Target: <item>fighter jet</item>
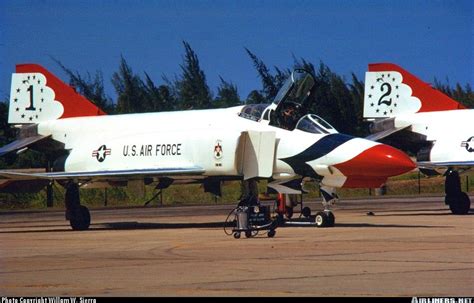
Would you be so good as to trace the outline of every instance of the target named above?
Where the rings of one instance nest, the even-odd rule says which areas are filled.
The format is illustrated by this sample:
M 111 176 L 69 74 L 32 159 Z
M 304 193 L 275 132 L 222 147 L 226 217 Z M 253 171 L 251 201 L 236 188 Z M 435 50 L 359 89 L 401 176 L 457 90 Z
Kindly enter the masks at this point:
M 329 208 L 337 198 L 334 189 L 342 187 L 379 187 L 391 176 L 402 174 L 413 169 L 415 165 L 406 154 L 395 148 L 376 142 L 339 133 L 331 125 L 315 114 L 307 112 L 307 102 L 315 82 L 311 74 L 303 70 L 294 70 L 272 103 L 240 106 L 230 108 L 118 115 L 108 115 L 44 68 L 34 64 L 18 64 L 12 76 L 9 122 L 20 128 L 17 140 L 1 148 L 0 155 L 31 148 L 46 153 L 54 159 L 51 172 L 29 173 L 4 170 L 0 172 L 0 176 L 11 181 L 55 180 L 66 188 L 65 196 L 66 216 L 73 230 L 89 229 L 90 211 L 80 203 L 79 188 L 132 184 L 155 185 L 158 189 L 185 182 L 202 182 L 205 191 L 220 195 L 221 183 L 228 180 L 254 181 L 269 180 L 268 186 L 280 193 L 296 194 L 302 192 L 301 181 L 314 180 L 320 182 L 324 209 L 315 216 L 318 226 L 333 226 L 335 219 Z
M 444 173 L 445 177 L 445 202 L 449 207 L 453 214 L 465 214 L 469 212 L 470 206 L 470 198 L 466 193 L 462 192 L 459 173 L 471 168 L 474 164 L 474 134 L 471 126 L 474 119 L 474 111 L 466 108 L 462 105 L 429 85 L 395 64 L 387 63 L 370 64 L 365 79 L 364 118 L 373 121 L 371 128 L 372 135 L 368 139 L 378 140 L 417 154 L 417 163 L 421 171 L 429 175 Z

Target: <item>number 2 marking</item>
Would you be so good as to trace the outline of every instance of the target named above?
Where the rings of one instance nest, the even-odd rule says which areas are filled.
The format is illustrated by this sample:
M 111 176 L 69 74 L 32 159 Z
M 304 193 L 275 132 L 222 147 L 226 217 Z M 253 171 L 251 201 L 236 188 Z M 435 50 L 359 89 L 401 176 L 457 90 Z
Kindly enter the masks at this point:
M 35 110 L 37 109 L 34 106 L 33 89 L 33 85 L 30 85 L 28 89 L 26 90 L 30 92 L 30 106 L 25 109 L 26 110 L 36 111 Z
M 384 92 L 384 87 L 387 87 L 387 92 L 385 93 L 379 98 L 378 105 L 385 104 L 388 106 L 390 106 L 392 102 L 392 100 L 391 98 L 387 100 L 383 100 L 383 98 L 390 95 L 391 93 L 391 85 L 388 83 L 383 83 L 380 88 L 381 91 Z

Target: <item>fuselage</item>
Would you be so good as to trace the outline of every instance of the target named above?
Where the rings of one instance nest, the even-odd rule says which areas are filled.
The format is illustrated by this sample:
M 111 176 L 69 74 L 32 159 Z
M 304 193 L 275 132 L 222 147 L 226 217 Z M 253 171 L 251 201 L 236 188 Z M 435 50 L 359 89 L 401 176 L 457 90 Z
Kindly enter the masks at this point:
M 266 157 L 273 156 L 273 171 L 270 177 L 277 179 L 293 178 L 299 175 L 303 177 L 319 177 L 328 185 L 340 187 L 348 184 L 347 179 L 352 176 L 367 180 L 371 178 L 379 183 L 389 176 L 400 174 L 413 167 L 408 157 L 397 150 L 376 142 L 337 133 L 331 134 L 319 134 L 307 132 L 297 129 L 291 131 L 268 125 L 268 123 L 249 120 L 238 115 L 242 106 L 223 109 L 200 110 L 71 118 L 47 121 L 38 124 L 38 133 L 46 136 L 51 135 L 54 140 L 64 143 L 64 149 L 71 151 L 64 164 L 64 171 L 68 172 L 142 169 L 177 168 L 192 166 L 198 166 L 204 169 L 204 176 L 242 176 L 244 153 L 242 139 L 242 133 L 252 131 L 266 133 L 273 133 L 275 137 L 273 155 L 262 155 Z M 375 168 L 374 163 L 382 167 Z M 356 188 L 361 184 L 355 182 Z
M 410 126 L 410 131 L 426 136 L 426 141 L 430 141 L 434 143 L 429 151 L 429 159 L 423 159 L 434 163 L 453 162 L 461 163 L 474 161 L 474 134 L 472 126 L 474 119 L 474 110 L 470 109 L 464 109 L 462 110 L 453 110 L 426 112 L 402 115 L 395 117 L 395 127 L 405 127 Z

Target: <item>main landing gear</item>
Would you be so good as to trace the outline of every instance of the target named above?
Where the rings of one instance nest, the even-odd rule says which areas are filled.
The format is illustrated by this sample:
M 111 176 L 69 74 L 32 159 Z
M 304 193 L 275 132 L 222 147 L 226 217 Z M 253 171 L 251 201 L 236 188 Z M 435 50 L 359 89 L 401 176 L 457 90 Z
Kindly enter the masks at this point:
M 73 230 L 86 230 L 89 228 L 91 219 L 90 214 L 88 208 L 80 204 L 79 185 L 73 182 L 69 182 L 66 186 L 65 200 L 66 212 L 66 219 L 70 221 L 70 225 Z
M 461 215 L 469 213 L 471 202 L 469 196 L 461 190 L 461 184 L 459 175 L 457 171 L 449 169 L 445 174 L 446 178 L 445 183 L 445 194 L 446 192 L 445 200 L 445 204 L 448 205 L 452 213 L 457 215 Z

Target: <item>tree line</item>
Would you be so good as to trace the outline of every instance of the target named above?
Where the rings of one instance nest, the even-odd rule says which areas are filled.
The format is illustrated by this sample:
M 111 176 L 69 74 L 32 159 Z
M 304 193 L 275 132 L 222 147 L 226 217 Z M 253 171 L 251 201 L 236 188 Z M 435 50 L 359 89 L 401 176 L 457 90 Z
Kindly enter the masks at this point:
M 121 57 L 117 71 L 113 73 L 111 81 L 117 95 L 115 100 L 105 94 L 104 78 L 101 72 L 81 74 L 70 69 L 57 59 L 52 58 L 64 71 L 69 78 L 69 84 L 79 92 L 109 114 L 119 114 L 198 109 L 221 108 L 245 104 L 270 103 L 293 69 L 302 68 L 313 74 L 316 83 L 312 95 L 310 112 L 318 114 L 330 123 L 340 132 L 362 137 L 368 135 L 368 126 L 362 117 L 364 92 L 364 82 L 352 73 L 349 80 L 335 73 L 322 61 L 315 64 L 303 58 L 293 57 L 293 64 L 289 67 L 277 67 L 269 68 L 257 55 L 247 48 L 245 50 L 249 57 L 261 82 L 260 87 L 253 90 L 245 98 L 241 98 L 236 85 L 221 77 L 215 95 L 207 83 L 206 76 L 200 65 L 198 56 L 189 43 L 183 40 L 184 53 L 182 62 L 179 66 L 179 74 L 171 78 L 163 75 L 161 83 L 155 82 L 146 71 L 141 75 L 135 73 L 124 57 Z M 471 109 L 474 105 L 474 95 L 470 84 L 462 85 L 458 83 L 453 86 L 435 79 L 432 86 Z M 0 167 L 45 167 L 46 163 L 44 156 L 29 150 L 25 155 L 10 155 L 0 159 Z M 15 139 L 15 130 L 8 125 L 8 100 L 0 103 L 0 145 L 2 146 Z

